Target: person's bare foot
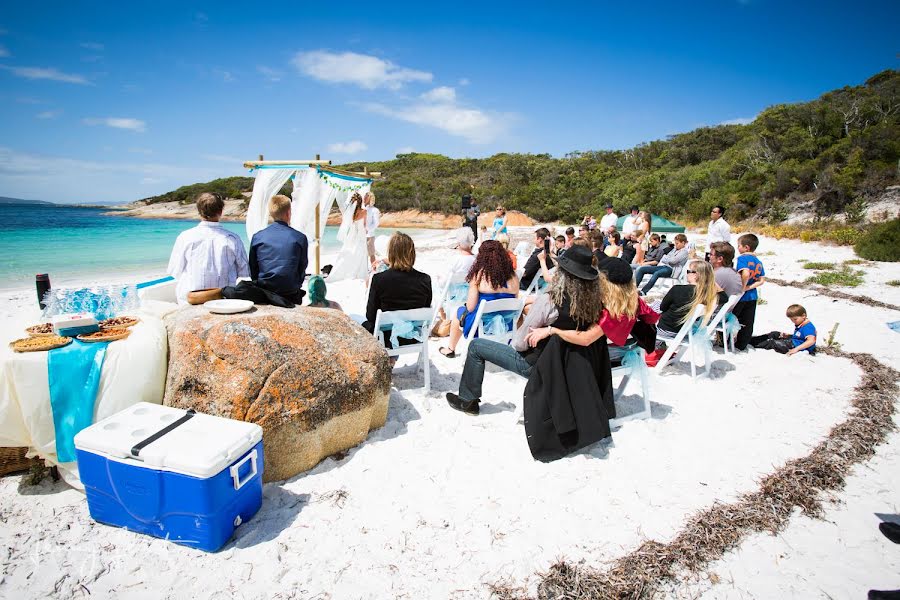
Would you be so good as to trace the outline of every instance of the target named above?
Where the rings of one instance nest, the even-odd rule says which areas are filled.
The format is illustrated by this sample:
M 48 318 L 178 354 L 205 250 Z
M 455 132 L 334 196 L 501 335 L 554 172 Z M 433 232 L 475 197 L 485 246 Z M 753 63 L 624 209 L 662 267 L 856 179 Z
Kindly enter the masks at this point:
M 189 304 L 196 305 L 202 304 L 208 301 L 222 299 L 222 288 L 211 288 L 213 289 L 198 290 L 187 293 L 187 300 Z

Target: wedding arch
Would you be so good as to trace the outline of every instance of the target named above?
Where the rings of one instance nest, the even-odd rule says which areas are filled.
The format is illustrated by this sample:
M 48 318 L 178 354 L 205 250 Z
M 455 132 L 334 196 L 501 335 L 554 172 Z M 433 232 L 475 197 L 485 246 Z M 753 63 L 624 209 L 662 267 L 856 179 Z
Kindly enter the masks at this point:
M 316 275 L 320 272 L 320 242 L 328 215 L 336 202 L 342 213 L 347 206 L 353 193 L 358 192 L 362 195 L 369 191 L 374 180 L 381 176 L 381 172 L 353 172 L 331 167 L 331 160 L 321 160 L 318 154 L 314 160 L 278 161 L 266 161 L 261 154 L 259 160 L 243 162 L 244 167 L 256 173 L 252 195 L 246 217 L 248 240 L 258 231 L 266 227 L 269 221 L 268 210 L 269 201 L 289 179 L 293 179 L 292 212 L 290 226 L 304 233 L 312 242 L 309 247 L 309 263 L 314 265 Z

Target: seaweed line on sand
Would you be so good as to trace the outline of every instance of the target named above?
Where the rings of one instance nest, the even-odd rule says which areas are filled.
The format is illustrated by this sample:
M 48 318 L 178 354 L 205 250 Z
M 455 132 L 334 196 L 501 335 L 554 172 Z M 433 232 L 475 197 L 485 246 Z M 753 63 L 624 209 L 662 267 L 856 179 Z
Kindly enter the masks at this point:
M 766 280 L 780 286 L 786 286 L 812 290 L 822 295 L 838 299 L 846 300 L 874 307 L 883 308 L 900 311 L 900 306 L 873 299 L 869 297 L 850 294 L 836 290 L 832 290 L 819 284 L 797 281 L 788 281 L 780 279 L 767 277 Z
M 864 353 L 848 353 L 825 347 L 822 352 L 854 361 L 863 371 L 863 379 L 855 389 L 851 403 L 852 411 L 846 420 L 832 428 L 828 436 L 805 457 L 792 460 L 762 479 L 758 490 L 744 495 L 732 504 L 717 503 L 691 517 L 677 536 L 668 545 L 648 539 L 630 553 L 614 561 L 604 570 L 559 560 L 547 572 L 538 574 L 537 600 L 624 599 L 652 598 L 666 582 L 677 582 L 680 576 L 699 573 L 709 564 L 740 544 L 747 535 L 756 532 L 779 532 L 786 526 L 795 508 L 812 517 L 821 517 L 829 493 L 840 490 L 851 467 L 872 457 L 877 447 L 895 427 L 892 420 L 898 389 L 899 372 Z M 492 596 L 504 600 L 523 600 L 532 598 L 525 589 L 505 580 L 487 584 Z

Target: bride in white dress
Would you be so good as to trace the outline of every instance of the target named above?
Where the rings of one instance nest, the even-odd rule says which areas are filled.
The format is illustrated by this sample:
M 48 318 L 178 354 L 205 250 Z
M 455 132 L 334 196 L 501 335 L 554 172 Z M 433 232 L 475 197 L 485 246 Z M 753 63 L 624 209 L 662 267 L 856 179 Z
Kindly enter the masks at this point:
M 343 242 L 343 246 L 328 278 L 328 282 L 349 279 L 366 279 L 369 269 L 369 261 L 366 240 L 365 220 L 366 212 L 362 205 L 362 198 L 359 193 L 354 193 L 347 208 L 344 213 L 342 224 L 338 233 L 338 240 Z

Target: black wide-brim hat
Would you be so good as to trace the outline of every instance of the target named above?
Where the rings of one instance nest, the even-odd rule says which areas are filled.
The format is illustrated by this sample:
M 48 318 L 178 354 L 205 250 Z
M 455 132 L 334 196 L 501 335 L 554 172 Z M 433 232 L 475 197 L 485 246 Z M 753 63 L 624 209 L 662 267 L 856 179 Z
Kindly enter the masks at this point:
M 599 274 L 597 270 L 592 265 L 593 253 L 586 247 L 578 245 L 572 245 L 563 255 L 558 257 L 557 262 L 558 267 L 570 274 L 578 278 L 588 280 L 594 280 L 598 278 Z

